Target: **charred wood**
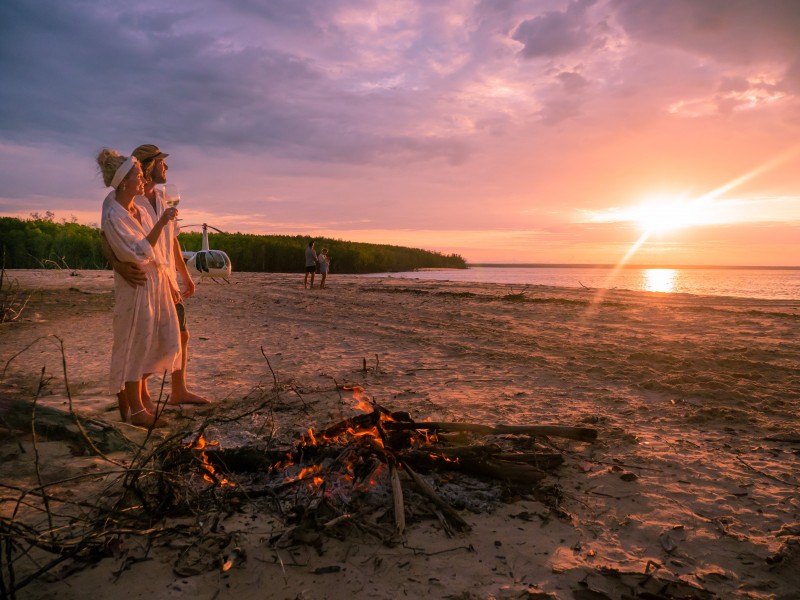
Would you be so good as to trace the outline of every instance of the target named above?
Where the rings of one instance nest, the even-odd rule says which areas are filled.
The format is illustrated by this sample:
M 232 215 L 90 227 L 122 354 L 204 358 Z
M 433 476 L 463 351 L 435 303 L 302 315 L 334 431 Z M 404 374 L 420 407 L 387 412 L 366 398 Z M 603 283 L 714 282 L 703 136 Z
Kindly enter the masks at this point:
M 405 471 L 415 483 L 422 494 L 426 496 L 432 503 L 446 518 L 449 522 L 455 526 L 458 531 L 466 532 L 471 530 L 471 528 L 458 513 L 457 511 L 438 495 L 435 491 L 421 476 L 416 473 L 408 463 L 400 459 L 400 461 Z
M 388 430 L 425 430 L 451 432 L 470 432 L 485 435 L 501 435 L 505 434 L 549 436 L 558 437 L 580 441 L 591 442 L 597 440 L 597 430 L 589 428 L 545 425 L 524 425 L 520 426 L 502 425 L 491 426 L 471 423 L 434 422 L 397 423 L 388 422 L 383 425 Z

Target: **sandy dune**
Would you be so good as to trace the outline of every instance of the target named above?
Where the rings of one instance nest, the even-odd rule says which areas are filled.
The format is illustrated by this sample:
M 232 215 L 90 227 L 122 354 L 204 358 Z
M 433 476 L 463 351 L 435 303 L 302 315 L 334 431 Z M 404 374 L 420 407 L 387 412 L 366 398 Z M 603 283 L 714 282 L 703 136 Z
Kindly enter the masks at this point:
M 120 558 L 108 558 L 55 582 L 44 576 L 18 593 L 19 598 L 86 598 L 144 597 L 253 598 L 537 598 L 623 598 L 649 591 L 648 573 L 664 597 L 797 598 L 800 587 L 800 415 L 800 302 L 750 300 L 610 291 L 599 297 L 594 291 L 533 286 L 529 288 L 331 275 L 328 290 L 303 290 L 301 275 L 234 273 L 231 285 L 203 282 L 187 305 L 191 332 L 190 387 L 216 401 L 210 411 L 243 411 L 274 384 L 264 353 L 282 386 L 281 407 L 270 416 L 274 435 L 290 441 L 310 427 L 320 427 L 357 412 L 349 398 L 342 400 L 335 384 L 358 384 L 379 403 L 424 419 L 481 423 L 585 425 L 599 430 L 595 444 L 552 440 L 567 460 L 549 481 L 562 491 L 559 511 L 525 494 L 461 511 L 474 530 L 448 539 L 435 519 L 410 522 L 405 544 L 390 548 L 366 539 L 326 539 L 320 553 L 310 548 L 277 550 L 268 541 L 282 523 L 253 504 L 220 521 L 247 558 L 225 572 L 212 567 L 190 577 L 175 574 L 176 548 L 156 544 L 146 559 L 120 572 Z M 60 347 L 53 335 L 63 340 L 73 404 L 79 412 L 117 421 L 114 399 L 106 391 L 113 297 L 109 272 L 11 271 L 5 275 L 33 294 L 20 320 L 0 326 L 0 394 L 5 398 L 34 398 L 45 367 L 44 404 L 66 407 Z M 19 487 L 34 486 L 30 439 L 0 427 L 0 482 Z M 44 481 L 103 467 L 98 457 L 73 457 L 61 442 L 38 443 Z M 254 415 L 251 427 L 221 427 L 211 432 L 224 446 L 254 442 L 263 434 L 263 424 Z M 172 430 L 203 418 L 204 410 L 170 409 Z M 19 493 L 4 488 L 0 514 L 8 516 Z M 139 538 L 128 541 L 132 553 L 144 543 Z M 120 429 L 135 438 L 136 429 L 121 424 Z M 71 494 L 92 493 L 90 485 Z

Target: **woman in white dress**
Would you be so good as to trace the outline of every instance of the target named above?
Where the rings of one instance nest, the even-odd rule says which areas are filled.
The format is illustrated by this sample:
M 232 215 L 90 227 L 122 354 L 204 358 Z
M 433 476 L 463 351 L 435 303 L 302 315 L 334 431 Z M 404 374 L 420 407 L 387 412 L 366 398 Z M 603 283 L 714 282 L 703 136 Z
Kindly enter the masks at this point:
M 177 208 L 168 208 L 154 224 L 147 210 L 137 204 L 135 197 L 143 193 L 144 185 L 141 168 L 135 157 L 125 157 L 113 150 L 105 149 L 96 157 L 105 184 L 113 188 L 104 201 L 100 226 L 108 242 L 119 260 L 137 263 L 147 276 L 146 284 L 133 286 L 115 272 L 115 306 L 113 324 L 113 345 L 111 359 L 111 384 L 114 392 L 119 392 L 120 413 L 123 419 L 140 426 L 153 426 L 161 424 L 147 395 L 143 393 L 144 379 L 151 373 L 172 372 L 180 363 L 181 349 L 177 317 L 172 300 L 170 279 L 165 271 L 166 259 L 157 242 L 166 224 L 177 217 Z

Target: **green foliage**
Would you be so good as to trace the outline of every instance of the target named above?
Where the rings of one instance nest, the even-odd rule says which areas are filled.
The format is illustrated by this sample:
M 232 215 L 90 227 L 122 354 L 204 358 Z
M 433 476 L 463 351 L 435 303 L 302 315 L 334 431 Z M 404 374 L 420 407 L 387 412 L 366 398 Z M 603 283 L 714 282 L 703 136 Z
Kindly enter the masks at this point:
M 331 273 L 366 273 L 410 271 L 422 268 L 467 268 L 464 259 L 458 255 L 446 255 L 436 252 L 399 246 L 371 244 L 323 238 L 314 238 L 316 251 L 327 248 L 331 257 Z M 236 271 L 272 272 L 304 272 L 304 254 L 310 238 L 305 236 L 265 235 L 215 233 L 209 235 L 210 248 L 226 251 Z M 195 251 L 200 249 L 202 238 L 201 233 L 183 233 L 178 237 L 183 250 Z
M 92 269 L 105 268 L 106 261 L 101 252 L 99 229 L 72 222 L 55 223 L 51 213 L 42 218 L 35 212 L 29 221 L 6 217 L 0 217 L 0 239 L 6 254 L 6 268 L 41 268 L 51 266 L 62 268 L 74 268 Z
M 95 269 L 108 268 L 101 250 L 99 229 L 70 222 L 55 223 L 50 213 L 44 216 L 34 213 L 26 220 L 0 216 L 0 243 L 6 250 L 6 268 L 40 268 L 50 266 L 77 269 Z M 422 268 L 467 268 L 464 259 L 458 255 L 448 255 L 419 249 L 388 245 L 362 243 L 314 237 L 317 253 L 323 248 L 329 249 L 332 273 L 364 273 L 409 271 Z M 309 238 L 304 236 L 233 234 L 214 233 L 209 236 L 211 248 L 225 251 L 229 255 L 235 271 L 266 272 L 304 272 L 304 254 Z M 201 246 L 201 233 L 182 233 L 178 240 L 184 250 L 197 251 Z

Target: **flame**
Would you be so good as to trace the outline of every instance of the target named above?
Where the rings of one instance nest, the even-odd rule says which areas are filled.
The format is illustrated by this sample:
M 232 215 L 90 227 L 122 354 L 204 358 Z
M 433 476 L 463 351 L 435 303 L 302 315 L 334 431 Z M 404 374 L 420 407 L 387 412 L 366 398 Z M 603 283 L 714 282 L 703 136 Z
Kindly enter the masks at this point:
M 321 469 L 320 465 L 313 465 L 310 467 L 303 468 L 300 472 L 297 477 L 298 480 L 306 478 L 315 473 L 318 473 Z
M 366 413 L 372 412 L 374 409 L 372 405 L 369 402 L 362 399 L 357 403 L 356 408 L 357 409 L 362 411 Z
M 313 431 L 313 429 L 309 427 L 308 430 L 308 435 L 309 445 L 318 445 L 318 443 Z
M 364 388 L 360 386 L 357 385 L 353 386 L 344 386 L 341 388 L 345 391 L 351 391 L 357 403 L 355 408 L 367 413 L 374 411 L 374 406 L 370 401 L 369 397 L 364 392 Z
M 300 450 L 299 454 L 289 453 L 285 461 L 278 462 L 272 469 L 285 468 L 293 465 L 303 453 L 302 449 L 315 446 L 335 446 L 348 448 L 338 461 L 336 468 L 328 467 L 324 468 L 319 464 L 303 468 L 299 463 L 289 472 L 284 472 L 285 483 L 300 484 L 315 493 L 322 492 L 325 498 L 337 498 L 349 490 L 368 492 L 386 478 L 383 470 L 388 468 L 383 462 L 373 467 L 371 462 L 363 460 L 363 453 L 353 445 L 365 446 L 383 456 L 387 448 L 395 443 L 422 445 L 438 441 L 438 435 L 432 430 L 406 430 L 395 426 L 398 436 L 393 433 L 391 424 L 399 422 L 388 410 L 384 409 L 365 394 L 363 386 L 341 386 L 341 390 L 351 392 L 358 403 L 356 408 L 368 414 L 350 417 L 326 429 L 316 431 L 310 427 L 302 434 L 295 448 Z M 436 459 L 453 461 L 445 457 L 434 455 Z M 291 475 L 296 469 L 300 469 L 296 475 Z
M 435 461 L 440 461 L 447 462 L 455 464 L 459 464 L 460 460 L 460 457 L 451 458 L 443 454 L 433 453 L 429 453 L 430 458 Z
M 218 484 L 222 487 L 233 487 L 236 486 L 224 477 L 220 476 L 216 470 L 211 464 L 205 450 L 206 447 L 213 446 L 219 446 L 219 443 L 215 441 L 207 441 L 201 434 L 194 443 L 190 443 L 187 448 L 200 451 L 200 455 L 204 468 L 203 479 L 209 483 Z
M 319 475 L 322 469 L 320 465 L 312 465 L 312 466 L 304 468 L 298 473 L 297 477 L 293 479 L 288 477 L 286 479 L 287 482 L 294 481 L 301 481 L 305 479 L 310 479 L 313 481 L 308 485 L 309 489 L 313 489 L 319 487 L 324 483 L 324 479 Z
M 348 428 L 346 432 L 351 435 L 353 439 L 358 440 L 367 438 L 373 440 L 379 447 L 384 448 L 384 443 L 378 431 L 374 426 L 372 428 L 364 430 L 356 430 L 352 428 Z

